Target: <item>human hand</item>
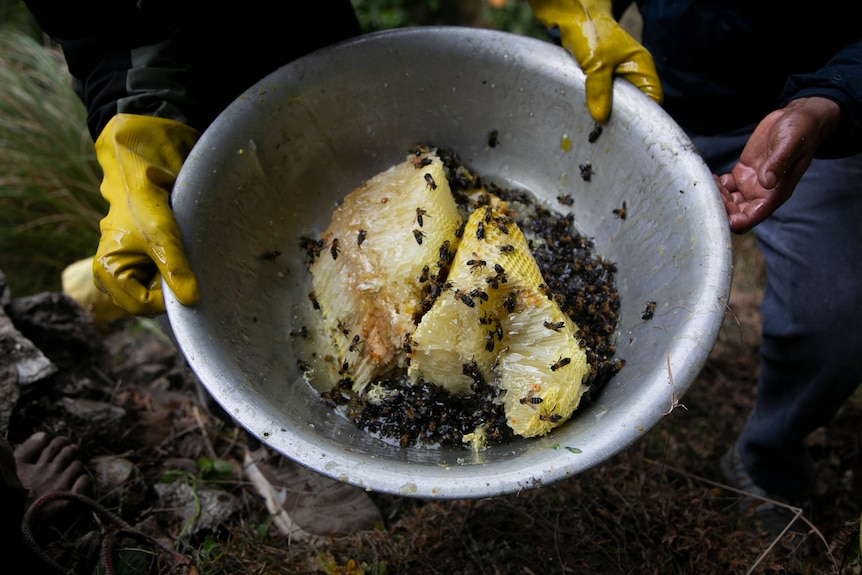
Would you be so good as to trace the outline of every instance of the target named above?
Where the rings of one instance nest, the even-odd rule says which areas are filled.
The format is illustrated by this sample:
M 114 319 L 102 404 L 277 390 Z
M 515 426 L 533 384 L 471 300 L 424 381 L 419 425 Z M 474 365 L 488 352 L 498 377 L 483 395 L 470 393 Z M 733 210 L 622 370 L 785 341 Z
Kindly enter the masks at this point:
M 165 312 L 162 290 L 162 277 L 182 305 L 194 305 L 199 297 L 198 285 L 182 247 L 179 229 L 170 206 L 169 196 L 180 168 L 199 135 L 196 130 L 174 121 L 161 118 L 119 113 L 111 119 L 96 141 L 96 155 L 104 173 L 100 191 L 109 204 L 108 213 L 100 223 L 101 237 L 93 263 L 93 272 L 96 285 L 113 298 L 113 302 L 133 315 L 154 316 Z
M 530 4 L 536 18 L 548 28 L 558 27 L 562 45 L 571 52 L 586 75 L 586 97 L 588 109 L 594 120 L 603 124 L 611 114 L 614 76 L 619 75 L 626 79 L 659 104 L 663 101 L 663 94 L 651 54 L 619 25 L 613 17 L 610 0 L 530 0 Z
M 726 210 L 731 231 L 741 233 L 748 231 L 768 217 L 790 197 L 820 146 L 835 129 L 840 117 L 840 109 L 836 103 L 826 98 L 813 97 L 794 100 L 785 107 L 766 116 L 757 126 L 744 147 L 739 160 L 730 173 L 715 177 Z

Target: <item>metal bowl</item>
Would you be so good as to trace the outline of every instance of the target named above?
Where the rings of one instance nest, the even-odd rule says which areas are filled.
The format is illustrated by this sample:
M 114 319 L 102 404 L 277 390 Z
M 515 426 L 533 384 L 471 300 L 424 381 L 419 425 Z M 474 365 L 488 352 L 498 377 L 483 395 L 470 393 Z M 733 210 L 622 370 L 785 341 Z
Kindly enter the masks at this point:
M 614 84 L 614 113 L 598 138 L 590 142 L 595 125 L 585 107 L 584 76 L 567 51 L 549 43 L 509 33 L 453 27 L 424 27 L 375 33 L 319 51 L 277 70 L 244 93 L 205 132 L 184 165 L 173 193 L 173 206 L 190 260 L 200 282 L 201 300 L 195 307 L 184 307 L 165 289 L 168 315 L 182 352 L 208 391 L 233 418 L 272 449 L 324 475 L 374 491 L 425 498 L 477 498 L 536 488 L 585 471 L 634 443 L 663 418 L 699 374 L 718 335 L 730 287 L 732 251 L 725 213 L 710 173 L 684 133 L 658 106 L 624 80 Z M 418 142 L 452 148 L 469 167 L 498 184 L 528 189 L 554 211 L 573 211 L 576 225 L 593 240 L 599 253 L 617 264 L 617 285 L 621 299 L 616 356 L 627 364 L 586 408 L 548 435 L 473 452 L 454 448 L 398 447 L 371 436 L 326 405 L 299 373 L 291 330 L 296 328 L 311 289 L 299 236 L 321 233 L 338 202 L 365 179 L 396 163 Z M 594 169 L 591 181 L 585 183 L 578 166 L 589 162 Z M 641 318 L 649 301 L 656 302 L 653 320 Z M 571 208 L 557 202 L 560 194 L 572 194 Z M 498 146 L 488 146 L 488 133 L 498 132 Z M 613 213 L 625 204 L 625 220 Z

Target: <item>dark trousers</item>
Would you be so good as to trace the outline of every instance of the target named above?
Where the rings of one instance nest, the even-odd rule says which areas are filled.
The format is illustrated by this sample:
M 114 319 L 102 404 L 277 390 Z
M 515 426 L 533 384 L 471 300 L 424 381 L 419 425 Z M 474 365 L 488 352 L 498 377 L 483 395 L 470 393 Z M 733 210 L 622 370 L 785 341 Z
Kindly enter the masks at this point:
M 738 443 L 743 464 L 755 483 L 770 493 L 795 501 L 802 497 L 814 486 L 814 466 L 804 441 L 811 432 L 829 422 L 862 381 L 862 195 L 862 155 L 842 159 L 814 160 L 789 200 L 754 230 L 766 264 L 767 279 L 761 310 L 763 323 L 760 370 L 755 406 L 743 428 Z M 715 174 L 730 172 L 750 133 L 750 129 L 712 137 L 692 136 L 693 141 Z

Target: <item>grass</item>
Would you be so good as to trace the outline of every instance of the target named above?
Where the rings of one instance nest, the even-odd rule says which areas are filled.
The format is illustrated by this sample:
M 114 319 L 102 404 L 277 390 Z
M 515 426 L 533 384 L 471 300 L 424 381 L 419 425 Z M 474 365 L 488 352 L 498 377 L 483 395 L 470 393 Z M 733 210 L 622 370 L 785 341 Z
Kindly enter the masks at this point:
M 98 224 L 107 206 L 98 191 L 100 175 L 91 140 L 86 128 L 84 106 L 74 93 L 60 53 L 44 46 L 21 32 L 5 28 L 0 30 L 0 266 L 16 296 L 60 289 L 60 274 L 65 265 L 95 252 L 99 234 Z

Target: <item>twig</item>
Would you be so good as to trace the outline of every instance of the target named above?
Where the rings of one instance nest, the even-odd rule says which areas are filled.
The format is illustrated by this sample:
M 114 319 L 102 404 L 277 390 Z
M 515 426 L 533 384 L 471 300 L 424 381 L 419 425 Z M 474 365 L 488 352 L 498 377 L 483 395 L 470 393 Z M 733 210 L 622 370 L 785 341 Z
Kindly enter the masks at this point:
M 192 412 L 201 431 L 201 436 L 202 438 L 208 453 L 213 460 L 218 459 L 217 455 L 208 435 L 202 418 L 198 406 L 192 406 Z
M 792 525 L 798 520 L 802 520 L 810 528 L 809 532 L 814 534 L 821 540 L 837 574 L 839 571 L 838 564 L 824 535 L 809 519 L 804 516 L 801 508 L 790 505 L 786 503 L 743 490 L 693 474 L 683 470 L 649 458 L 644 458 L 648 463 L 661 466 L 663 471 L 671 471 L 681 476 L 701 482 L 711 486 L 730 491 L 743 496 L 750 497 L 787 509 L 794 514 L 793 518 L 789 521 L 785 527 L 772 541 L 769 546 L 765 549 L 745 575 L 750 575 L 789 530 Z
M 668 335 L 668 340 L 666 352 L 666 363 L 671 391 L 671 405 L 668 411 L 663 415 L 669 415 L 675 409 L 679 407 L 687 410 L 687 407 L 679 401 L 680 397 L 676 394 L 674 380 L 670 360 L 670 346 L 672 339 L 670 335 L 664 327 L 659 326 L 655 329 L 660 329 Z
M 737 326 L 740 343 L 740 349 L 744 346 L 742 335 L 742 328 L 741 323 L 738 318 L 735 314 L 728 302 L 726 302 L 723 297 L 719 297 L 718 300 L 726 309 L 730 313 L 734 320 Z

